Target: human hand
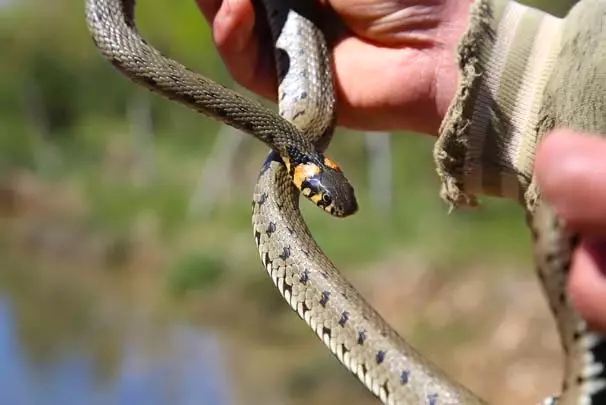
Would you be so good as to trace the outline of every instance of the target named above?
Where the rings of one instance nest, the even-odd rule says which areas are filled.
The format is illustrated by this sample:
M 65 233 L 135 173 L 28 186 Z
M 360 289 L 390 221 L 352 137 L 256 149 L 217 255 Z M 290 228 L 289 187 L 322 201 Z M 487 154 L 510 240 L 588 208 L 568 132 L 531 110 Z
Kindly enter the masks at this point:
M 539 147 L 535 162 L 536 175 L 544 197 L 565 220 L 572 229 L 581 233 L 582 239 L 580 247 L 574 252 L 571 273 L 568 288 L 573 304 L 584 318 L 593 326 L 606 334 L 606 138 L 600 138 L 567 130 L 558 130 L 546 137 Z
M 338 118 L 340 125 L 361 130 L 409 130 L 437 135 L 438 129 L 457 88 L 458 74 L 455 56 L 456 47 L 466 26 L 471 0 L 321 0 L 325 6 L 328 2 L 349 30 L 336 44 L 333 54 L 339 103 Z M 276 84 L 271 53 L 261 51 L 261 45 L 255 32 L 255 17 L 251 0 L 195 0 L 212 27 L 214 41 L 225 64 L 236 81 L 253 92 L 272 100 L 276 100 Z

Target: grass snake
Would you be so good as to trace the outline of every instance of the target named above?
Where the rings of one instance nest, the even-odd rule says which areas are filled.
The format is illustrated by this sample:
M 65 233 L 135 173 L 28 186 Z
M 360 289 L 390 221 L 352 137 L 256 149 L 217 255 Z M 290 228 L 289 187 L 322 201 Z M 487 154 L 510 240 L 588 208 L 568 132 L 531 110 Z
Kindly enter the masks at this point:
M 135 0 L 86 0 L 86 21 L 95 44 L 105 58 L 130 79 L 151 90 L 252 135 L 272 148 L 260 171 L 252 202 L 253 232 L 262 262 L 274 283 L 287 302 L 312 329 L 343 365 L 359 378 L 361 382 L 385 404 L 437 405 L 446 404 L 474 405 L 484 401 L 448 376 L 409 345 L 364 299 L 340 273 L 314 240 L 299 210 L 299 194 L 334 216 L 345 217 L 356 212 L 357 207 L 354 190 L 338 166 L 323 154 L 330 141 L 336 120 L 336 100 L 329 49 L 321 27 L 321 12 L 316 0 L 261 0 L 255 11 L 266 15 L 275 46 L 274 50 L 278 80 L 279 115 L 165 56 L 142 39 L 135 26 Z M 565 375 L 561 395 L 544 400 L 546 404 L 573 405 L 606 404 L 606 372 L 603 361 L 606 357 L 606 343 L 602 337 L 590 331 L 569 304 L 565 289 L 573 248 L 579 238 L 566 232 L 561 222 L 546 205 L 540 205 L 528 220 L 534 239 L 534 248 L 537 271 L 555 318 L 565 354 Z

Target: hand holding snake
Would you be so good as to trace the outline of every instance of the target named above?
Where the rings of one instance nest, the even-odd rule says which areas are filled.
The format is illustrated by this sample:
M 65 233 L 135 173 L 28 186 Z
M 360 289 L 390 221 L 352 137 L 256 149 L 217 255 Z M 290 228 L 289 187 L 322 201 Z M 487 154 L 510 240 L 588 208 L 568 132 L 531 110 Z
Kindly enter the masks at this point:
M 323 0 L 325 8 L 330 6 L 338 16 L 332 19 L 333 25 L 340 19 L 345 25 L 332 52 L 335 68 L 336 86 L 338 101 L 338 125 L 363 130 L 411 130 L 435 135 L 456 89 L 457 69 L 453 51 L 466 25 L 470 0 Z M 215 43 L 230 73 L 241 85 L 271 100 L 276 100 L 276 79 L 270 39 L 264 40 L 257 35 L 263 24 L 256 24 L 252 0 L 195 0 L 212 27 Z
M 453 98 L 457 79 L 457 68 L 451 55 L 467 22 L 470 1 L 380 0 L 326 0 L 347 26 L 342 40 L 333 50 L 339 94 L 339 124 L 360 130 L 411 130 L 435 135 L 446 110 Z M 269 99 L 275 99 L 275 77 L 273 60 L 267 50 L 272 48 L 269 43 L 262 47 L 254 25 L 254 12 L 251 0 L 195 0 L 212 27 L 216 46 L 234 79 L 250 90 Z M 576 213 L 588 215 L 584 202 L 593 200 L 597 206 L 606 206 L 606 198 L 587 198 L 587 194 L 606 188 L 595 186 L 606 174 L 575 172 L 587 183 L 580 182 L 577 178 L 566 181 L 566 175 L 561 173 L 560 159 L 578 150 L 587 168 L 603 166 L 600 156 L 606 156 L 606 141 L 589 139 L 592 144 L 584 149 L 582 140 L 575 138 L 558 148 L 558 140 L 547 137 L 545 153 L 540 147 L 537 156 L 537 170 L 541 176 L 538 181 L 549 199 L 554 194 L 563 198 L 584 195 L 571 207 L 574 212 L 561 214 L 573 225 L 577 224 L 593 235 L 606 236 L 606 212 L 599 211 L 592 217 L 575 221 Z M 593 270 L 577 271 L 573 268 L 570 293 L 577 308 L 591 323 L 606 333 L 606 312 L 601 310 L 606 304 L 600 297 L 606 297 L 606 259 L 601 260 L 594 241 L 591 248 L 581 248 L 579 259 L 594 263 Z M 359 77 L 374 78 L 375 82 L 361 81 Z M 585 153 L 591 153 L 591 160 Z M 255 69 L 245 68 L 252 65 Z

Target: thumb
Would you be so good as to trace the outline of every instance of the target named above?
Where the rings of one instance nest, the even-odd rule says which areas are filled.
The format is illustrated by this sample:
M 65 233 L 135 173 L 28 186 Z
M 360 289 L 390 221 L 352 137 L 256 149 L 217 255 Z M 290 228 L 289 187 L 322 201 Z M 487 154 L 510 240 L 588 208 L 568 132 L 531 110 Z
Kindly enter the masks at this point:
M 592 235 L 606 235 L 606 140 L 595 135 L 578 133 L 570 130 L 557 130 L 548 135 L 539 146 L 535 162 L 536 177 L 544 197 L 554 208 L 558 214 L 564 218 L 569 226 L 576 230 Z

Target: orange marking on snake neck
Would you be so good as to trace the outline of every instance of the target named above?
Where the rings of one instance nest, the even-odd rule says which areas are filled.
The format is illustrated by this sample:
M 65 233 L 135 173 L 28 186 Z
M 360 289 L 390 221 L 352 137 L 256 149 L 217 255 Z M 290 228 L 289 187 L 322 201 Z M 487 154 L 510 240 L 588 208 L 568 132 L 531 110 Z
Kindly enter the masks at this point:
M 310 197 L 311 201 L 316 204 L 320 203 L 319 202 L 322 198 L 322 194 L 319 194 L 319 193 Z
M 291 166 L 289 158 L 285 156 L 281 156 L 284 163 L 286 166 L 288 174 L 289 173 L 291 172 Z
M 327 157 L 324 157 L 324 164 L 328 167 L 335 170 L 341 170 L 338 164 L 333 161 Z
M 307 163 L 305 164 L 300 164 L 294 168 L 293 180 L 296 187 L 300 189 L 303 182 L 308 178 L 318 174 L 320 172 L 320 168 L 316 165 L 311 163 Z

